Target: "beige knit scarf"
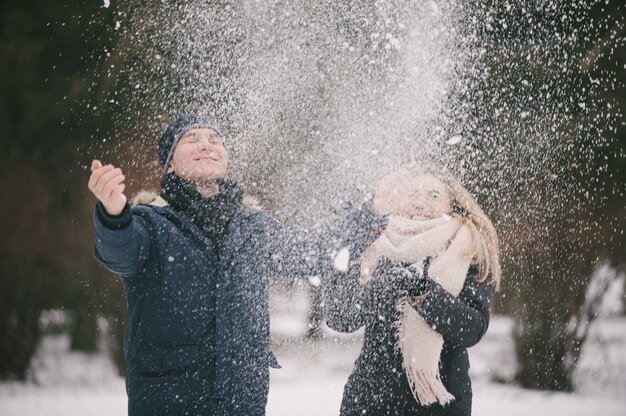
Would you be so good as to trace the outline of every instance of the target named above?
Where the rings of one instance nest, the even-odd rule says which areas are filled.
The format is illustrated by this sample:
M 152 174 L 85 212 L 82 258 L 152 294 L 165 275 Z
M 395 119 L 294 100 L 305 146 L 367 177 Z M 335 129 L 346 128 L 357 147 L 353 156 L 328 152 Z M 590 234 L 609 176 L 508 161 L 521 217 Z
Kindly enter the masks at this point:
M 463 224 L 460 220 L 447 216 L 431 220 L 419 221 L 391 215 L 386 231 L 366 250 L 361 259 L 361 284 L 367 284 L 381 259 L 386 258 L 394 262 L 419 263 L 425 256 L 433 257 L 429 270 L 429 276 L 456 298 L 459 294 L 462 288 L 473 257 L 473 238 L 468 226 Z M 444 342 L 442 336 L 425 321 L 412 306 L 420 303 L 427 295 L 408 299 L 403 299 L 398 306 L 401 312 L 401 318 L 396 324 L 398 332 L 398 347 L 402 354 L 404 368 L 412 391 L 417 401 L 424 406 L 438 402 L 443 405 L 455 399 L 441 382 L 438 366 Z

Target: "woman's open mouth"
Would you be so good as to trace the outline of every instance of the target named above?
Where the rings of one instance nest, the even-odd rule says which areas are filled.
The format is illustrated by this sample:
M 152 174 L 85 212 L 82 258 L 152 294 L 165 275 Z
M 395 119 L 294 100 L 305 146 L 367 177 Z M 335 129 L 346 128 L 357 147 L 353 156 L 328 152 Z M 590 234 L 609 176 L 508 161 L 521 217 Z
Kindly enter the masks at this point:
M 411 216 L 411 219 L 416 220 L 428 220 L 432 219 L 432 216 L 425 214 L 416 214 Z

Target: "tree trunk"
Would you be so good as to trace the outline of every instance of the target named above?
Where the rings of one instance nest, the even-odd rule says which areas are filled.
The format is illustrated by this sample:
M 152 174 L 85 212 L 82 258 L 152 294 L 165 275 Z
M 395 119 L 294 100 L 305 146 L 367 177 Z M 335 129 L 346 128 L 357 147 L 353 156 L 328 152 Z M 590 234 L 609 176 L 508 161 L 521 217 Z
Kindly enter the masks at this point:
M 39 319 L 41 310 L 28 307 L 22 309 L 18 309 L 11 311 L 2 310 L 2 317 L 0 320 L 0 334 L 2 334 L 0 345 L 0 379 L 13 378 L 24 380 L 32 357 L 38 344 L 40 338 Z

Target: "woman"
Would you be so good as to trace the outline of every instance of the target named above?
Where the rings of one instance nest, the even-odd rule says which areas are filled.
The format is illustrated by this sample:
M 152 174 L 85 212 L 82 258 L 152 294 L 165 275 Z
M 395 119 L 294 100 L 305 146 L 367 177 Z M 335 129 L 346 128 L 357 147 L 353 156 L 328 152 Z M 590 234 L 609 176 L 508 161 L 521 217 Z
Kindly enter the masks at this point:
M 340 415 L 470 415 L 472 398 L 467 349 L 480 341 L 488 327 L 491 298 L 500 281 L 498 242 L 494 227 L 470 194 L 452 177 L 433 170 L 415 175 L 403 170 L 383 180 L 379 186 L 374 209 L 391 214 L 387 228 L 362 256 L 359 262 L 350 266 L 347 273 L 335 273 L 324 290 L 328 326 L 342 332 L 353 332 L 365 325 L 363 347 L 345 387 Z

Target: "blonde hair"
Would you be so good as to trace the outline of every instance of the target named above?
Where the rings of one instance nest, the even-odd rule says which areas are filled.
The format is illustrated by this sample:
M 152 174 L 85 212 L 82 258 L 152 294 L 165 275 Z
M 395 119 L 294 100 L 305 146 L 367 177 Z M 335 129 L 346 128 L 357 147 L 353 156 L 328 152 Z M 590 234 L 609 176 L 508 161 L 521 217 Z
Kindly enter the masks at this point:
M 432 176 L 441 181 L 449 192 L 451 210 L 448 214 L 460 220 L 470 228 L 473 237 L 474 245 L 473 250 L 478 272 L 476 279 L 480 283 L 488 279 L 488 284 L 492 285 L 499 291 L 501 276 L 501 272 L 498 237 L 494 226 L 475 199 L 446 168 L 435 165 L 427 165 L 416 169 L 409 169 L 414 176 Z

